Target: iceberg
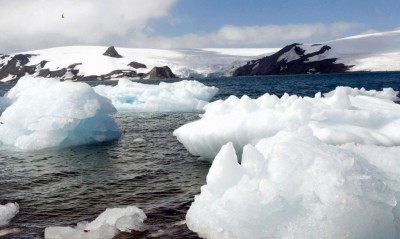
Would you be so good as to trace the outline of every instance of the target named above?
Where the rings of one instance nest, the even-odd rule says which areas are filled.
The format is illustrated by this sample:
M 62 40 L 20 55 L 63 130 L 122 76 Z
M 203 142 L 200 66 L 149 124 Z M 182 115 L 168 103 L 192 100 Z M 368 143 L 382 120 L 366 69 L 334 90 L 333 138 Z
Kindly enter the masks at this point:
M 187 214 L 186 219 L 189 228 L 203 238 L 215 239 L 242 238 L 349 238 L 399 238 L 400 234 L 399 227 L 400 209 L 398 205 L 400 185 L 400 162 L 398 158 L 400 146 L 390 147 L 349 143 L 344 145 L 333 145 L 325 143 L 317 137 L 313 136 L 313 131 L 306 126 L 294 131 L 282 131 L 273 136 L 260 140 L 255 146 L 248 144 L 242 150 L 242 161 L 239 165 L 233 143 L 228 143 L 223 146 L 213 162 L 207 177 L 207 184 L 201 187 L 201 194 L 196 196 Z
M 46 239 L 68 239 L 72 238 L 77 239 L 111 239 L 121 232 L 142 231 L 144 227 L 143 221 L 147 218 L 144 212 L 140 209 L 134 206 L 128 206 L 125 208 L 111 208 L 107 209 L 102 213 L 93 221 L 89 223 L 85 222 L 78 223 L 76 227 L 47 227 L 44 234 Z
M 186 221 L 189 228 L 203 238 L 215 239 L 234 238 L 356 238 L 400 238 L 400 208 L 397 203 L 400 198 L 400 136 L 395 132 L 400 132 L 400 105 L 395 103 L 398 93 L 392 89 L 377 91 L 344 87 L 337 87 L 334 91 L 324 94 L 318 93 L 313 97 L 302 97 L 286 94 L 281 97 L 266 94 L 255 100 L 243 95 L 240 99 L 234 96 L 208 104 L 201 119 L 187 124 L 176 130 L 174 134 L 192 154 L 208 158 L 212 163 L 205 184 L 187 212 Z
M 1 205 L 0 203 L 0 227 L 7 225 L 18 213 L 19 211 L 19 207 L 18 203 L 8 203 L 4 205 Z
M 205 106 L 205 112 L 200 119 L 182 126 L 173 133 L 191 154 L 205 158 L 212 161 L 222 146 L 231 141 L 237 153 L 241 155 L 243 147 L 248 144 L 254 145 L 262 139 L 274 136 L 283 131 L 290 131 L 294 132 L 303 127 L 309 128 L 314 136 L 325 143 L 333 145 L 352 143 L 367 145 L 394 146 L 400 145 L 400 135 L 392 132 L 400 132 L 400 105 L 395 103 L 398 92 L 390 88 L 380 91 L 360 89 L 347 87 L 337 87 L 334 91 L 324 94 L 318 93 L 313 97 L 303 97 L 285 94 L 280 98 L 274 95 L 266 94 L 256 99 L 252 99 L 247 96 L 240 97 L 231 96 L 225 100 L 218 100 Z
M 101 85 L 94 87 L 95 92 L 111 100 L 118 111 L 143 112 L 161 112 L 194 111 L 201 111 L 204 107 L 219 90 L 215 87 L 206 86 L 199 82 L 185 80 L 173 83 L 168 83 L 162 82 L 156 85 L 143 84 L 134 82 L 124 78 L 119 80 L 117 86 L 111 86 Z
M 23 150 L 38 150 L 53 147 L 66 147 L 70 146 L 103 142 L 118 139 L 121 133 L 117 125 L 111 116 L 117 111 L 109 100 L 99 95 L 87 83 L 79 83 L 67 81 L 61 83 L 59 80 L 42 78 L 24 77 L 5 95 L 1 101 L 6 106 L 0 117 L 0 143 L 6 145 L 10 145 Z

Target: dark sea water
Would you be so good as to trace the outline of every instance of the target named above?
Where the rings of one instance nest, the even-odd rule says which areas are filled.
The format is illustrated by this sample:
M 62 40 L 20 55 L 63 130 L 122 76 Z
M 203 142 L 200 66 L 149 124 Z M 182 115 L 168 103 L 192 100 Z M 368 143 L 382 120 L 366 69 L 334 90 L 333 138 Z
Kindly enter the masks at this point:
M 200 187 L 204 184 L 210 164 L 190 155 L 172 134 L 173 130 L 186 123 L 198 119 L 198 113 L 117 113 L 114 118 L 123 132 L 123 136 L 119 141 L 100 145 L 83 146 L 71 148 L 46 150 L 35 152 L 20 152 L 0 148 L 0 204 L 17 201 L 20 205 L 20 213 L 7 228 L 19 228 L 22 232 L 8 238 L 42 238 L 46 226 L 74 226 L 78 222 L 87 220 L 91 221 L 107 208 L 134 205 L 142 208 L 148 217 L 146 221 L 147 230 L 141 233 L 123 234 L 117 238 L 197 238 L 196 234 L 189 231 L 184 223 L 185 215 L 195 195 L 200 192 Z M 281 96 L 285 92 L 292 94 L 312 96 L 318 91 L 325 92 L 332 90 L 337 86 L 362 87 L 379 90 L 386 86 L 400 91 L 400 72 L 389 72 L 387 73 L 363 73 L 328 75 L 255 77 L 199 79 L 203 84 L 217 86 L 220 90 L 215 99 L 224 99 L 231 95 L 257 97 L 267 92 Z M 0 84 L 0 95 L 4 94 L 13 85 Z M 150 84 L 160 83 L 158 81 L 143 81 Z M 137 143 L 138 137 L 145 140 Z M 108 85 L 116 82 L 103 82 Z

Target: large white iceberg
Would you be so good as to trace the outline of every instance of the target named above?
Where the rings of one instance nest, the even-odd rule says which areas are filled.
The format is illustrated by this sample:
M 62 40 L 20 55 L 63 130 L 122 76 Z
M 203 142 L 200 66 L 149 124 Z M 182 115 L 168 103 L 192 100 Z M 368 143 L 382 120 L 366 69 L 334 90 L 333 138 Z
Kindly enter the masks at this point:
M 207 177 L 207 184 L 201 188 L 201 194 L 196 197 L 187 214 L 186 218 L 188 227 L 204 238 L 214 239 L 243 238 L 333 238 L 400 238 L 400 213 L 398 204 L 400 188 L 400 147 L 369 146 L 350 143 L 345 145 L 329 145 L 314 136 L 309 128 L 305 127 L 295 131 L 281 132 L 272 137 L 261 140 L 256 146 L 248 145 L 244 146 L 241 165 L 238 163 L 234 146 L 230 142 L 224 146 L 214 160 Z
M 168 83 L 162 82 L 157 85 L 144 84 L 133 82 L 128 79 L 119 79 L 117 86 L 112 86 L 100 85 L 93 88 L 99 94 L 110 99 L 115 107 L 120 111 L 149 112 L 196 111 L 200 111 L 218 91 L 218 89 L 214 87 L 210 87 L 196 81 L 191 81 L 185 80 L 173 83 Z
M 119 129 L 111 116 L 117 111 L 109 100 L 99 95 L 86 83 L 67 82 L 62 82 L 52 79 L 25 77 L 18 82 L 2 99 L 3 105 L 9 105 L 2 113 L 0 117 L 0 143 L 11 145 L 24 150 L 35 150 L 52 147 L 63 147 L 101 142 L 118 139 L 121 134 Z
M 129 206 L 125 208 L 115 208 L 107 209 L 102 213 L 93 221 L 89 223 L 85 222 L 78 223 L 76 227 L 49 227 L 45 229 L 45 238 L 48 239 L 72 239 L 70 238 L 79 239 L 111 239 L 121 232 L 142 231 L 144 227 L 143 221 L 147 218 L 144 212 L 140 209 L 134 206 Z
M 18 213 L 19 211 L 19 207 L 18 203 L 8 203 L 4 205 L 1 205 L 0 203 L 0 227 L 7 225 Z
M 201 188 L 201 194 L 196 197 L 187 214 L 186 218 L 188 227 L 204 238 L 320 238 L 400 238 L 400 208 L 397 203 L 400 198 L 400 138 L 400 106 L 395 103 L 398 93 L 392 89 L 385 89 L 381 91 L 369 91 L 344 87 L 339 87 L 323 96 L 320 92 L 313 97 L 302 97 L 285 95 L 280 98 L 273 95 L 266 94 L 254 100 L 246 96 L 239 98 L 232 96 L 226 100 L 213 102 L 205 107 L 206 112 L 201 119 L 183 126 L 174 133 L 191 153 L 208 158 L 213 162 L 207 177 L 207 184 Z
M 252 99 L 246 96 L 239 98 L 232 96 L 225 100 L 218 100 L 205 106 L 205 111 L 200 120 L 186 124 L 173 132 L 181 143 L 194 155 L 212 160 L 224 144 L 232 142 L 239 155 L 246 144 L 255 144 L 261 139 L 273 136 L 283 130 L 293 131 L 306 126 L 311 129 L 314 135 L 325 143 L 337 145 L 353 142 L 358 144 L 391 146 L 400 145 L 400 134 L 393 132 L 400 132 L 400 105 L 394 102 L 397 98 L 397 92 L 390 88 L 379 91 L 368 91 L 364 89 L 354 89 L 347 87 L 339 87 L 323 96 L 319 92 L 313 97 L 302 97 L 285 94 L 280 98 L 274 95 L 266 94 L 256 99 Z

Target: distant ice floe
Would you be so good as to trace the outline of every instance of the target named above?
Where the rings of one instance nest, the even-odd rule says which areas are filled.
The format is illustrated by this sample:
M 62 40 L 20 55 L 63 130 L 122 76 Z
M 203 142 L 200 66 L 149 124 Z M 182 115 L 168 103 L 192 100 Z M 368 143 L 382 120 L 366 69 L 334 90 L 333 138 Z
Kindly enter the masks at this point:
M 368 91 L 364 89 L 354 89 L 347 87 L 338 87 L 333 91 L 322 96 L 320 92 L 313 97 L 302 97 L 285 94 L 280 98 L 274 95 L 265 94 L 257 99 L 252 99 L 246 96 L 239 98 L 232 96 L 225 100 L 218 100 L 205 106 L 205 112 L 201 119 L 187 124 L 174 131 L 174 136 L 194 155 L 199 156 L 212 160 L 224 144 L 232 142 L 239 155 L 246 144 L 255 144 L 263 138 L 271 137 L 284 130 L 295 131 L 300 128 L 307 127 L 311 129 L 314 136 L 326 143 L 336 145 L 352 143 L 371 145 L 396 146 L 400 144 L 400 135 L 393 132 L 400 132 L 400 105 L 392 101 L 397 99 L 397 92 L 392 89 L 385 89 L 381 91 Z
M 157 85 L 144 84 L 133 82 L 127 79 L 120 79 L 117 86 L 112 86 L 100 85 L 93 88 L 99 94 L 110 99 L 115 107 L 120 111 L 149 112 L 161 112 L 184 111 L 200 111 L 219 90 L 215 87 L 210 87 L 196 81 L 191 81 L 185 80 L 173 83 L 168 83 L 162 82 Z
M 48 239 L 72 239 L 70 238 L 79 239 L 112 239 L 121 232 L 142 231 L 144 227 L 143 221 L 147 218 L 144 212 L 140 209 L 134 206 L 129 206 L 125 208 L 115 208 L 107 209 L 102 213 L 93 221 L 89 223 L 85 222 L 78 223 L 76 227 L 49 227 L 45 229 L 45 238 Z
M 0 203 L 0 227 L 4 226 L 10 223 L 11 220 L 17 215 L 19 211 L 19 207 L 18 203 L 8 203 L 4 205 L 1 205 Z
M 213 152 L 219 152 L 215 157 L 207 177 L 207 184 L 201 188 L 201 194 L 197 195 L 186 216 L 188 228 L 203 237 L 211 239 L 246 238 L 346 238 L 350 239 L 365 238 L 400 238 L 400 232 L 400 159 L 400 105 L 393 102 L 399 93 L 391 89 L 380 91 L 369 91 L 344 87 L 339 87 L 323 96 L 319 92 L 314 98 L 285 95 L 281 98 L 267 94 L 255 100 L 245 96 L 240 99 L 232 96 L 224 101 L 220 100 L 206 106 L 206 111 L 202 119 L 184 126 L 174 132 L 180 141 L 194 154 L 213 159 Z
M 0 144 L 11 145 L 24 150 L 36 150 L 53 147 L 64 147 L 102 142 L 118 139 L 121 133 L 118 127 L 111 116 L 117 111 L 109 100 L 97 94 L 90 86 L 85 83 L 67 82 L 61 82 L 57 80 L 40 78 L 24 77 L 0 100 L 1 107 L 5 108 L 0 117 Z

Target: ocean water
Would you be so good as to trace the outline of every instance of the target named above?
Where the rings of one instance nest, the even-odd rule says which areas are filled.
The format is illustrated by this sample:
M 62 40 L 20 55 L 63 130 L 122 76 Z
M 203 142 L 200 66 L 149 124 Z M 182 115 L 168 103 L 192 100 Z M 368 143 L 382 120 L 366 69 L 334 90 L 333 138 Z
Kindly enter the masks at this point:
M 119 141 L 105 144 L 85 146 L 56 150 L 56 149 L 33 152 L 21 152 L 0 148 L 0 204 L 17 201 L 20 205 L 20 213 L 7 228 L 19 228 L 21 232 L 5 238 L 42 238 L 46 226 L 74 226 L 77 222 L 94 219 L 107 208 L 130 205 L 134 205 L 142 208 L 148 217 L 146 221 L 147 229 L 143 232 L 132 234 L 122 234 L 116 238 L 197 238 L 196 234 L 189 231 L 184 223 L 185 215 L 195 195 L 200 192 L 200 187 L 204 184 L 210 164 L 190 155 L 172 134 L 173 130 L 188 122 L 198 119 L 198 113 L 116 113 L 115 118 L 124 135 Z M 327 92 L 338 86 L 362 87 L 379 90 L 386 86 L 400 91 L 400 72 L 388 72 L 386 73 L 365 73 L 322 75 L 253 77 L 197 79 L 205 84 L 218 87 L 220 91 L 213 100 L 226 98 L 230 95 L 241 96 L 245 94 L 254 98 L 266 93 L 281 95 L 286 92 L 292 94 L 312 96 L 318 91 Z M 13 85 L 0 84 L 0 95 L 4 95 Z M 142 81 L 154 85 L 160 81 Z M 116 84 L 111 81 L 103 84 Z

